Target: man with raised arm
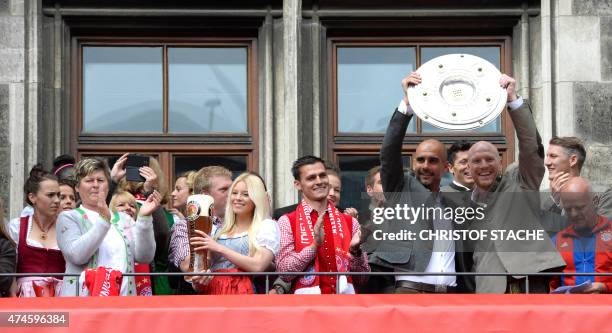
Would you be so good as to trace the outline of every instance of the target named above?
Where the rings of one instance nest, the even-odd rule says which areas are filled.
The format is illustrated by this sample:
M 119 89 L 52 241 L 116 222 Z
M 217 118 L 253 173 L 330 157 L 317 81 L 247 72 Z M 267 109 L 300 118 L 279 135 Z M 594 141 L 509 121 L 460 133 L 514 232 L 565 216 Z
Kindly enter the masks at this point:
M 544 174 L 544 150 L 529 105 L 516 94 L 516 80 L 504 74 L 500 79 L 500 86 L 506 89 L 509 114 L 515 129 L 518 140 L 518 166 L 507 170 L 503 175 L 498 175 L 501 168 L 501 159 L 496 146 L 486 141 L 476 142 L 469 150 L 468 164 L 475 184 L 471 199 L 485 209 L 485 221 L 478 222 L 482 225 L 473 227 L 487 230 L 491 233 L 506 230 L 518 231 L 522 230 L 535 231 L 542 229 L 540 222 L 539 188 Z M 476 244 L 474 255 L 474 268 L 476 272 L 489 273 L 531 273 L 558 270 L 564 267 L 565 263 L 550 241 L 547 235 L 543 235 L 543 239 L 516 241 L 488 238 L 479 240 Z M 525 276 L 476 276 L 476 293 L 522 293 L 526 291 Z M 547 293 L 548 280 L 542 277 L 529 277 L 530 292 Z

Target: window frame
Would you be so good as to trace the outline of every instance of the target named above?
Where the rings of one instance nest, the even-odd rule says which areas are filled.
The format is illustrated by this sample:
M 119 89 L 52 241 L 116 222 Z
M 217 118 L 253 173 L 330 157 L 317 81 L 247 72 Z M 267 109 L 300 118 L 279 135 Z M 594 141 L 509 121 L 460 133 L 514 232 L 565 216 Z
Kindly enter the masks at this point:
M 209 156 L 246 155 L 247 170 L 258 170 L 259 160 L 259 98 L 257 37 L 120 37 L 98 36 L 75 36 L 71 38 L 72 63 L 70 67 L 71 91 L 69 149 L 75 156 L 88 155 L 110 155 L 131 152 L 153 153 L 159 155 L 159 162 L 168 180 L 174 180 L 173 155 L 204 155 Z M 145 133 L 83 133 L 83 48 L 89 46 L 119 47 L 140 46 L 161 46 L 163 51 L 162 61 L 163 79 L 163 132 Z M 186 133 L 168 133 L 169 104 L 168 51 L 169 47 L 246 47 L 247 53 L 247 119 L 247 133 L 230 133 L 224 132 L 200 134 Z
M 371 155 L 379 152 L 385 133 L 339 133 L 338 128 L 338 122 L 337 51 L 339 47 L 414 47 L 416 52 L 416 68 L 421 65 L 421 47 L 484 46 L 491 46 L 500 47 L 500 70 L 504 73 L 512 73 L 511 37 L 503 35 L 494 36 L 422 36 L 400 37 L 369 37 L 335 36 L 327 37 L 327 65 L 329 69 L 327 76 L 327 93 L 329 97 L 327 101 L 327 124 L 326 129 L 329 134 L 325 143 L 328 156 L 331 156 L 334 162 L 338 162 L 338 155 Z M 486 140 L 496 145 L 502 156 L 502 163 L 504 167 L 511 163 L 514 158 L 515 131 L 507 110 L 501 113 L 501 132 L 475 132 L 471 133 L 461 132 L 428 132 L 422 133 L 422 122 L 417 116 L 416 133 L 407 133 L 404 139 L 402 154 L 413 156 L 418 144 L 425 139 L 435 138 L 449 145 L 460 139 L 466 139 L 472 141 Z M 381 110 L 388 113 L 390 119 L 392 114 L 392 110 Z M 398 93 L 398 104 L 401 97 Z
M 77 59 L 72 63 L 73 82 L 72 91 L 76 92 L 73 96 L 72 110 L 73 126 L 76 130 L 74 139 L 83 142 L 93 139 L 97 142 L 114 142 L 107 137 L 125 137 L 137 142 L 139 141 L 150 142 L 150 136 L 164 137 L 163 141 L 167 141 L 173 137 L 180 137 L 182 142 L 195 139 L 209 141 L 211 136 L 221 137 L 230 142 L 246 142 L 245 138 L 250 137 L 257 133 L 257 111 L 258 106 L 257 101 L 258 88 L 257 73 L 257 51 L 256 38 L 145 38 L 75 37 L 75 43 L 73 59 Z M 163 51 L 162 63 L 163 77 L 163 133 L 155 132 L 133 134 L 127 133 L 83 133 L 83 48 L 89 46 L 114 47 L 136 47 L 141 46 L 156 47 L 162 47 Z M 221 132 L 205 134 L 181 133 L 168 133 L 169 103 L 168 74 L 168 49 L 172 47 L 247 47 L 247 133 L 225 133 Z
M 174 160 L 176 156 L 246 156 L 246 162 L 247 170 L 252 170 L 252 166 L 257 166 L 257 158 L 253 152 L 237 145 L 225 145 L 221 148 L 204 151 L 195 151 L 186 147 L 182 149 L 171 148 L 169 145 L 153 146 L 143 144 L 131 146 L 129 152 L 140 153 L 148 155 L 156 155 L 158 161 L 166 179 L 169 183 L 169 188 L 172 188 L 176 179 Z M 99 156 L 103 157 L 121 155 L 127 152 L 125 149 L 121 149 L 115 145 L 99 144 L 101 145 L 86 145 L 75 155 L 79 161 L 82 156 Z M 111 164 L 108 168 L 112 168 Z

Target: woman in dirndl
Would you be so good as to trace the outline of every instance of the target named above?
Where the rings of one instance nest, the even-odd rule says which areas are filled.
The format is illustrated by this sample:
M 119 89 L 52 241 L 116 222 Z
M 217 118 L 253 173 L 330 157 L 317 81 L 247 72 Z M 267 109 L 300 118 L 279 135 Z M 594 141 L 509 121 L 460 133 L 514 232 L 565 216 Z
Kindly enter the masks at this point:
M 65 273 L 65 262 L 56 238 L 56 222 L 60 207 L 60 190 L 56 176 L 46 171 L 38 164 L 32 168 L 24 186 L 26 201 L 33 209 L 32 215 L 14 219 L 9 222 L 9 234 L 16 244 L 17 254 L 17 273 L 39 273 L 41 275 L 17 278 L 18 297 L 53 297 L 60 294 L 62 286 L 62 278 L 45 276 L 45 273 Z
M 264 182 L 259 175 L 247 172 L 240 175 L 232 184 L 229 190 L 229 201 L 226 208 L 224 225 L 216 231 L 213 236 L 208 235 L 203 232 L 196 230 L 200 237 L 194 237 L 190 240 L 196 251 L 208 250 L 210 272 L 251 272 L 274 271 L 274 259 L 280 247 L 278 224 L 270 218 L 270 205 Z M 206 294 L 252 294 L 256 292 L 252 279 L 247 276 L 199 276 L 193 278 L 193 286 L 196 291 Z

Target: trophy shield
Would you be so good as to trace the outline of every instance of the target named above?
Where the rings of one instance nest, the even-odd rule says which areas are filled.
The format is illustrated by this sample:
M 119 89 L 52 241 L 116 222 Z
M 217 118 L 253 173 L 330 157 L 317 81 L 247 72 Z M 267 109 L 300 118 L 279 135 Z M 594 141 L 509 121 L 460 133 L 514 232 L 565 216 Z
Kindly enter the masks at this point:
M 499 85 L 501 73 L 495 66 L 486 60 L 476 56 L 467 54 L 450 54 L 435 58 L 427 62 L 417 69 L 423 81 L 419 84 L 409 87 L 407 92 L 411 106 L 417 116 L 424 121 L 439 128 L 449 130 L 470 130 L 482 127 L 496 119 L 505 108 L 507 100 L 506 90 Z
M 212 208 L 214 204 L 214 200 L 211 196 L 199 194 L 200 195 L 192 195 L 188 197 L 186 208 L 186 216 L 188 231 L 188 236 L 190 240 L 193 237 L 200 237 L 200 235 L 196 234 L 194 230 L 201 230 L 210 236 L 212 229 Z M 190 242 L 189 247 L 190 251 L 189 272 L 200 272 L 204 271 L 208 268 L 207 257 L 207 251 L 194 251 L 194 247 Z M 192 276 L 185 276 L 185 280 L 191 281 Z

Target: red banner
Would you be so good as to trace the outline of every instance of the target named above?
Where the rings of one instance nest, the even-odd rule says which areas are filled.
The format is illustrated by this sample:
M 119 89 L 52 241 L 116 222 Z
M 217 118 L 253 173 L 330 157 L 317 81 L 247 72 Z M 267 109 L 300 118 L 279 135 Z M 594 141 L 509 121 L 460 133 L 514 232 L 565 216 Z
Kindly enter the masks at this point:
M 187 332 L 234 332 L 249 333 L 254 331 L 303 333 L 322 332 L 387 332 L 401 331 L 420 332 L 427 331 L 459 333 L 484 331 L 503 332 L 601 332 L 610 330 L 610 319 L 612 315 L 612 298 L 608 295 L 267 295 L 235 296 L 182 296 L 120 297 L 0 299 L 0 312 L 68 312 L 68 327 L 60 328 L 41 327 L 17 328 L 5 322 L 0 323 L 0 332 L 148 332 L 180 333 Z

